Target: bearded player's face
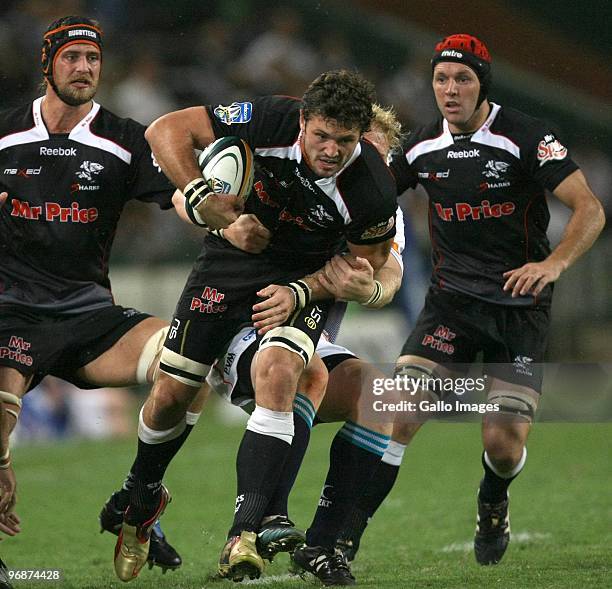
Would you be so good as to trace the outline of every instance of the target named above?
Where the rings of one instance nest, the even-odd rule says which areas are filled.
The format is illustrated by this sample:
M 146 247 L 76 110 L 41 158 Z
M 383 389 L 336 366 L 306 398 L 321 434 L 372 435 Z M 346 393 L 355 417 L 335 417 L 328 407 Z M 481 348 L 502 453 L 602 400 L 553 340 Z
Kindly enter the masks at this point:
M 96 46 L 86 43 L 78 43 L 67 47 L 59 52 L 55 59 L 53 66 L 53 88 L 60 99 L 70 106 L 77 106 L 89 102 L 94 96 L 97 90 L 101 66 L 101 55 L 99 50 Z
M 323 178 L 330 177 L 339 172 L 351 156 L 356 147 L 361 135 L 359 129 L 348 129 L 340 126 L 332 119 L 326 119 L 318 115 L 314 115 L 306 121 L 302 112 L 300 118 L 300 124 L 302 135 L 302 149 L 306 162 L 315 174 Z

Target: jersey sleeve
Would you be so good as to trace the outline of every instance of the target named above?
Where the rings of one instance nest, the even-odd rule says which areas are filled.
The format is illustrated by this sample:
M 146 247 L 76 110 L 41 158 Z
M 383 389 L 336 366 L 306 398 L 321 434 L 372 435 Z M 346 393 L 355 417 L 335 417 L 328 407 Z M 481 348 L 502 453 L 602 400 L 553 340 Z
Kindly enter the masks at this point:
M 346 238 L 348 242 L 357 245 L 367 245 L 381 243 L 395 236 L 396 230 L 395 220 L 397 207 L 396 198 L 396 186 L 392 175 L 374 147 L 368 144 L 363 144 L 363 150 L 350 173 L 342 174 L 339 179 L 338 186 L 345 203 L 351 203 L 350 215 L 351 220 L 346 227 Z
M 293 143 L 297 137 L 300 101 L 294 98 L 279 96 L 269 96 L 253 99 L 252 101 L 234 102 L 229 105 L 206 106 L 215 137 L 236 136 L 246 141 L 252 149 L 259 147 L 284 146 Z
M 525 165 L 530 176 L 542 187 L 552 191 L 567 177 L 578 169 L 578 165 L 571 159 L 568 150 L 555 131 L 548 125 L 542 121 L 535 121 L 535 124 L 531 127 L 529 135 L 529 142 L 526 148 L 524 157 L 526 158 Z
M 394 154 L 390 163 L 390 168 L 395 180 L 397 188 L 397 194 L 401 194 L 409 188 L 415 188 L 418 183 L 418 179 L 417 175 L 408 162 L 407 157 L 408 147 L 405 146 L 403 150 Z
M 136 150 L 131 164 L 130 177 L 128 182 L 129 190 L 129 198 L 151 203 L 157 203 L 161 209 L 169 209 L 173 207 L 172 198 L 175 188 L 162 171 L 144 137 L 144 127 L 142 133 L 136 140 Z

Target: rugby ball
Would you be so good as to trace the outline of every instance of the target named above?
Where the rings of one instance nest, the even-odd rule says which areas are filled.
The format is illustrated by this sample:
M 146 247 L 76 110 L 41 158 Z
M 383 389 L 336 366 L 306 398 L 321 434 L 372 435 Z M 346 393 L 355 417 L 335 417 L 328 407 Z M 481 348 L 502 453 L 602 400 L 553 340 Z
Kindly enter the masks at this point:
M 218 139 L 206 147 L 199 156 L 198 161 L 202 175 L 211 190 L 216 193 L 237 195 L 245 201 L 252 188 L 254 171 L 253 154 L 248 144 L 243 140 L 234 136 L 229 136 Z

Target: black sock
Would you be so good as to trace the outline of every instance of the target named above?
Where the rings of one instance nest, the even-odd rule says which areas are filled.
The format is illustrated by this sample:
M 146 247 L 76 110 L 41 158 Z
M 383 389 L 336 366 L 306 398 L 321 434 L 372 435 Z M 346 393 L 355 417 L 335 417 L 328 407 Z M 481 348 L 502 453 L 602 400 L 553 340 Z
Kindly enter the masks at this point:
M 400 465 L 392 465 L 385 462 L 381 461 L 372 479 L 357 502 L 357 508 L 367 514 L 367 518 L 372 517 L 386 498 L 392 489 L 399 473 Z
M 392 465 L 382 461 L 381 460 L 370 481 L 366 486 L 358 500 L 355 507 L 345 522 L 339 536 L 341 539 L 350 540 L 358 545 L 363 534 L 371 518 L 392 490 L 399 473 L 400 465 Z
M 194 426 L 186 425 L 184 431 L 177 437 L 169 441 L 156 444 L 150 444 L 138 439 L 138 450 L 136 458 L 125 482 L 124 486 L 131 486 L 130 492 L 131 516 L 136 519 L 141 519 L 143 513 L 147 513 L 154 509 L 158 506 L 162 480 L 166 470 L 172 459 L 177 454 Z
M 288 515 L 288 499 L 304 457 L 309 442 L 312 423 L 315 413 L 314 408 L 308 398 L 298 393 L 294 402 L 294 435 L 289 453 L 286 460 L 275 491 L 273 496 L 269 502 L 265 512 L 265 516 L 276 515 Z
M 485 459 L 485 453 L 483 452 L 481 460 L 484 470 L 484 476 L 480 483 L 479 498 L 482 502 L 493 504 L 499 503 L 507 499 L 507 491 L 510 484 L 520 473 L 524 464 L 524 459 L 523 457 L 517 466 L 518 471 L 508 478 L 503 478 L 499 476 L 490 468 Z
M 125 510 L 129 504 L 131 492 L 136 483 L 134 473 L 135 471 L 136 459 L 126 477 L 121 488 L 114 493 L 115 497 L 115 503 L 118 508 Z M 193 429 L 194 425 L 187 424 L 184 431 L 176 440 L 182 439 L 181 444 L 185 441 Z
M 239 535 L 243 530 L 256 531 L 259 527 L 269 501 L 275 491 L 279 477 L 291 447 L 289 443 L 273 436 L 261 434 L 247 429 L 244 435 L 238 452 L 236 465 L 237 473 L 237 493 L 234 520 L 227 537 Z
M 348 517 L 354 506 L 357 499 L 369 483 L 379 464 L 389 440 L 387 436 L 367 429 L 348 421 L 339 431 L 333 440 L 330 450 L 330 464 L 327 476 L 312 525 L 307 532 L 307 544 L 311 546 L 321 546 L 328 549 L 333 548 Z

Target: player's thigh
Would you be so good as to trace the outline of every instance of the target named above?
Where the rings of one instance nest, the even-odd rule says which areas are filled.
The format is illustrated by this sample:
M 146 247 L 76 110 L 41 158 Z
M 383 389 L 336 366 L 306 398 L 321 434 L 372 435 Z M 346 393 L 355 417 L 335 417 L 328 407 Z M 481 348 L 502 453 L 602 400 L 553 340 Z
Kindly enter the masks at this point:
M 165 321 L 155 317 L 148 317 L 135 325 L 118 339 L 110 348 L 98 357 L 81 368 L 77 372 L 77 376 L 93 385 L 104 386 L 126 386 L 136 384 L 136 375 L 138 363 L 145 344 L 154 334 L 169 324 Z
M 32 379 L 32 375 L 27 375 L 23 374 L 14 368 L 6 366 L 0 366 L 0 391 L 6 392 L 19 397 L 23 396 L 27 390 L 29 384 Z
M 345 357 L 343 361 L 333 367 L 329 372 L 328 383 L 325 395 L 318 412 L 320 419 L 326 422 L 344 421 L 350 419 L 356 419 L 359 412 L 359 405 L 364 383 L 368 378 L 372 380 L 375 376 L 365 365 L 362 361 L 354 357 Z M 377 375 L 382 373 L 375 371 Z

